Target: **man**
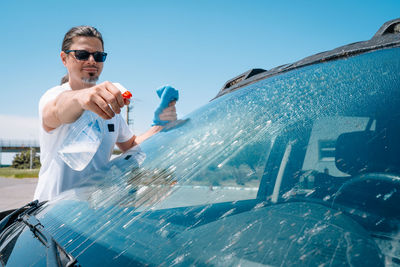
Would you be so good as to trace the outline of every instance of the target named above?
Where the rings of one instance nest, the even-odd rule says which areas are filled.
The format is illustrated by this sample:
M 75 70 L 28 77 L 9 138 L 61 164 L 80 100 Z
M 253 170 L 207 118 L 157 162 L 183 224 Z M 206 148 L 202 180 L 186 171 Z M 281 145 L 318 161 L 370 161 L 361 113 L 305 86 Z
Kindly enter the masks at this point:
M 124 152 L 163 129 L 162 125 L 154 125 L 146 132 L 139 136 L 133 135 L 120 114 L 122 106 L 129 104 L 129 100 L 123 98 L 119 89 L 110 82 L 105 82 L 95 85 L 101 73 L 107 55 L 104 51 L 104 44 L 101 34 L 94 27 L 86 26 L 73 27 L 66 34 L 62 44 L 61 59 L 68 72 L 67 76 L 63 78 L 60 86 L 53 87 L 44 94 L 39 103 L 39 115 L 41 124 L 40 131 L 41 160 L 42 166 L 40 171 L 38 184 L 35 192 L 34 199 L 45 200 L 51 200 L 62 192 L 75 187 L 86 177 L 95 171 L 107 165 L 115 144 Z M 81 171 L 75 171 L 63 162 L 57 153 L 73 124 L 82 114 L 86 110 L 91 111 L 106 121 L 106 125 L 113 125 L 107 131 L 95 155 L 86 168 Z M 175 106 L 175 102 L 171 102 L 157 117 L 157 121 L 173 121 L 177 118 Z

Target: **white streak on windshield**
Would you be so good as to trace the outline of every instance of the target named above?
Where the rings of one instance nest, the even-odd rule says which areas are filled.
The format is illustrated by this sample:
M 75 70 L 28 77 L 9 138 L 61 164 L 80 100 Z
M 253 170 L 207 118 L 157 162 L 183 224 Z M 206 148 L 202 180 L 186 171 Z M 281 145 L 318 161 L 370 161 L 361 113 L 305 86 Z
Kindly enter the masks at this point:
M 280 166 L 279 171 L 277 176 L 276 181 L 271 199 L 272 202 L 275 203 L 277 202 L 279 196 L 279 192 L 282 181 L 283 176 L 286 165 L 288 163 L 290 152 L 291 154 L 292 145 L 294 142 L 295 141 L 290 141 L 287 146 L 283 157 Z
M 393 194 L 394 193 L 398 190 L 394 189 L 389 193 L 384 195 L 383 200 L 385 201 L 390 198 Z

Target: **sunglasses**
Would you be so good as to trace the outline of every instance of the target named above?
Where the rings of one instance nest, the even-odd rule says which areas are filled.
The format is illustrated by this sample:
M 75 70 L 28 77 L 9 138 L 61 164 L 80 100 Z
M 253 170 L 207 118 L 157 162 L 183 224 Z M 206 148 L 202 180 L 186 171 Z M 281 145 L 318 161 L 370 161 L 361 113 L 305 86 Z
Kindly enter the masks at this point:
M 65 53 L 75 52 L 75 57 L 77 60 L 81 60 L 85 61 L 89 59 L 90 55 L 92 55 L 95 61 L 98 62 L 104 62 L 106 59 L 107 53 L 98 51 L 91 53 L 85 50 L 66 50 Z

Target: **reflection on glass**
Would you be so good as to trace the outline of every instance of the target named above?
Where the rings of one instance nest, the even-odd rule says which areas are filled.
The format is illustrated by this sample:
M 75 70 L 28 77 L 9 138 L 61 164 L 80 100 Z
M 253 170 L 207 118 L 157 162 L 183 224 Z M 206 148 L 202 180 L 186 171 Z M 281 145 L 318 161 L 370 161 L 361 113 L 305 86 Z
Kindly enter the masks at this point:
M 400 158 L 397 153 L 400 149 L 400 50 L 397 48 L 373 52 L 346 59 L 308 66 L 260 81 L 245 88 L 217 99 L 187 116 L 185 123 L 157 134 L 140 147 L 140 153 L 134 153 L 129 157 L 123 156 L 113 161 L 109 169 L 94 175 L 72 196 L 65 197 L 64 202 L 48 212 L 47 223 L 56 225 L 60 222 L 76 235 L 67 234 L 54 226 L 54 231 L 82 262 L 93 263 L 86 255 L 102 249 L 113 255 L 113 263 L 168 265 L 212 264 L 224 266 L 256 264 L 269 265 L 332 265 L 346 263 L 351 266 L 368 262 L 376 266 L 400 263 L 399 244 Z

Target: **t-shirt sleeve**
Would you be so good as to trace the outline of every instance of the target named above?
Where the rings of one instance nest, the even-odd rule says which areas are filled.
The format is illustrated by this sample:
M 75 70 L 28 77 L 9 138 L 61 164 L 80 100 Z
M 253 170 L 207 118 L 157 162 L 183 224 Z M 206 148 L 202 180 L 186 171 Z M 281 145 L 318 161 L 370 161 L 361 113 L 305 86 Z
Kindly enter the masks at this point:
M 51 89 L 44 93 L 40 99 L 38 109 L 39 107 L 39 117 L 41 124 L 42 122 L 42 117 L 43 109 L 47 103 L 48 103 L 53 100 L 61 93 L 66 90 L 68 90 L 69 89 L 64 86 L 58 86 L 51 88 Z
M 120 143 L 128 141 L 134 135 L 130 128 L 129 128 L 127 124 L 121 115 L 117 115 L 118 122 L 119 126 L 119 130 L 117 140 L 118 143 Z

